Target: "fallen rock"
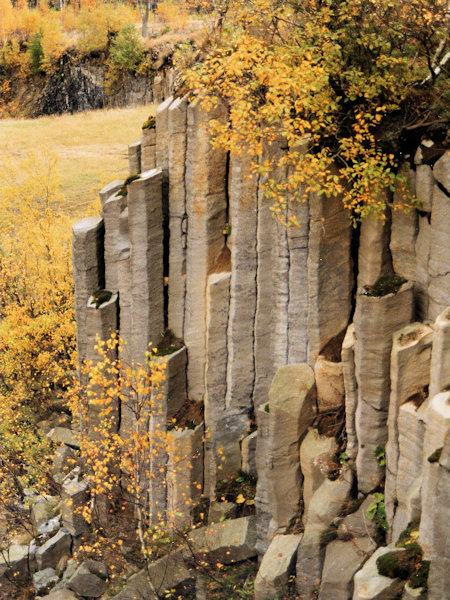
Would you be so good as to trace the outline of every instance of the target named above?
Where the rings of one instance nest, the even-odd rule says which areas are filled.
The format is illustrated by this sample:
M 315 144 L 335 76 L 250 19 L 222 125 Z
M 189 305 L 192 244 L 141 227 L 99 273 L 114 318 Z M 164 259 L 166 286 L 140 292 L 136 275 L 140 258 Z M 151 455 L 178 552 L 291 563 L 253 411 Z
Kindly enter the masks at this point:
M 39 571 L 33 574 L 33 586 L 37 595 L 41 595 L 47 592 L 60 580 L 54 569 L 50 567 Z
M 319 600 L 346 600 L 351 597 L 353 586 L 353 576 L 361 567 L 375 549 L 377 544 L 367 537 L 346 542 L 339 540 L 333 541 L 327 545 L 319 596 Z
M 148 565 L 148 576 L 158 595 L 165 598 L 165 591 L 178 587 L 178 593 L 182 592 L 179 586 L 187 585 L 195 579 L 195 575 L 187 569 L 186 565 L 183 559 L 183 554 L 182 549 L 167 555 Z
M 266 600 L 278 598 L 287 592 L 287 588 L 290 576 L 294 574 L 297 550 L 303 535 L 276 535 L 272 540 L 268 549 L 263 558 L 255 580 L 255 600 Z
M 101 562 L 93 560 L 86 560 L 78 567 L 69 581 L 68 586 L 71 590 L 80 595 L 91 598 L 98 598 L 104 593 L 107 587 L 107 581 L 108 574 L 106 565 Z
M 86 480 L 79 480 L 77 476 L 63 484 L 61 496 L 62 510 L 62 519 L 63 525 L 72 535 L 76 536 L 84 532 L 86 527 L 86 522 L 82 515 L 81 508 L 87 504 L 88 498 L 88 484 Z
M 369 495 L 355 512 L 345 517 L 338 527 L 338 537 L 343 540 L 348 539 L 348 535 L 354 538 L 361 538 L 368 537 L 373 539 L 376 538 L 377 532 L 377 528 L 375 522 L 367 517 L 367 511 L 370 505 L 374 500 L 374 495 Z
M 41 598 L 43 599 L 40 600 L 78 600 L 77 596 L 71 591 L 66 589 L 61 589 L 63 590 L 55 590 L 53 591 L 49 594 Z
M 27 544 L 23 545 L 19 544 L 12 544 L 0 553 L 0 580 L 4 574 L 21 580 L 28 577 L 29 569 L 29 562 L 30 546 Z
M 114 596 L 112 600 L 141 600 L 145 598 L 147 600 L 158 600 L 158 597 L 151 582 L 149 581 L 144 569 L 131 576 L 125 586 L 118 594 Z
M 256 521 L 255 516 L 250 516 L 222 522 L 198 529 L 190 532 L 187 539 L 187 544 L 183 551 L 183 557 L 188 558 L 195 557 L 215 563 L 230 564 L 256 556 L 255 544 L 256 542 Z
M 59 529 L 61 525 L 61 514 L 55 517 L 46 521 L 39 526 L 37 530 L 40 535 L 52 535 L 56 534 Z
M 392 579 L 379 574 L 376 562 L 379 557 L 393 549 L 387 547 L 383 547 L 377 549 L 365 564 L 362 569 L 357 572 L 354 577 L 354 589 L 353 600 L 391 600 L 399 595 L 405 583 L 398 579 Z
M 49 431 L 47 435 L 53 442 L 66 445 L 74 449 L 79 450 L 80 447 L 79 434 L 68 428 L 62 427 L 55 427 Z
M 71 554 L 72 537 L 68 531 L 63 528 L 56 535 L 51 538 L 42 546 L 36 551 L 36 558 L 38 569 L 42 570 L 48 567 L 55 568 L 62 556 Z

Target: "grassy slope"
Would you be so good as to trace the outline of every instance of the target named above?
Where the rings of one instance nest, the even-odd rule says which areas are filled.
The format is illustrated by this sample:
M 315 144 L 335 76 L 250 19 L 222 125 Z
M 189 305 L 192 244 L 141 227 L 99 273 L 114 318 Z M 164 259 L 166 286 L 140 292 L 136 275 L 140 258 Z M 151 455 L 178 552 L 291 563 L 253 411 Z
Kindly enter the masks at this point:
M 0 147 L 5 155 L 16 161 L 26 155 L 26 151 L 44 149 L 52 151 L 59 157 L 59 172 L 64 200 L 64 210 L 73 215 L 82 215 L 88 204 L 97 197 L 99 189 L 113 179 L 126 177 L 128 168 L 127 145 L 140 137 L 142 124 L 155 109 L 150 105 L 129 108 L 92 111 L 70 115 L 43 117 L 36 119 L 0 120 Z

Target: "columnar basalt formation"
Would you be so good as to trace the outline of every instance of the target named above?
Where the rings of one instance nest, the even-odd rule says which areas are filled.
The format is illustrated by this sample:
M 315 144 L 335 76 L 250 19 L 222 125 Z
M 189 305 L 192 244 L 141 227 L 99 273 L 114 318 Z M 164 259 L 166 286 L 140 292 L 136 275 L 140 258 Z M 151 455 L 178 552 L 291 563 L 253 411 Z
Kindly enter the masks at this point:
M 149 428 L 155 439 L 173 425 L 172 444 L 158 449 L 149 461 L 148 489 L 152 521 L 166 518 L 183 526 L 192 524 L 191 507 L 205 497 L 220 507 L 217 484 L 243 471 L 257 474 L 256 521 L 252 518 L 252 552 L 262 556 L 271 548 L 258 577 L 257 597 L 268 598 L 285 591 L 289 576 L 295 574 L 298 593 L 304 598 L 346 597 L 363 598 L 368 585 L 390 590 L 393 582 L 375 573 L 374 564 L 375 532 L 367 533 L 366 515 L 386 502 L 388 525 L 387 540 L 394 542 L 411 521 L 418 525 L 420 542 L 432 563 L 428 600 L 442 600 L 441 579 L 450 558 L 438 523 L 447 515 L 439 503 L 448 497 L 449 361 L 450 334 L 448 248 L 445 239 L 449 216 L 449 152 L 428 165 L 419 151 L 414 166 L 403 168 L 422 205 L 406 214 L 397 210 L 404 199 L 397 188 L 384 222 L 365 221 L 356 233 L 339 197 L 328 198 L 298 190 L 302 203 L 287 197 L 281 219 L 295 218 L 299 226 L 287 228 L 272 215 L 248 155 L 231 155 L 212 145 L 208 119 L 227 119 L 226 109 L 221 105 L 206 113 L 198 101 L 169 97 L 157 111 L 155 128 L 144 129 L 141 143 L 130 146 L 130 181 L 114 182 L 102 190 L 102 218 L 86 219 L 74 227 L 74 273 L 79 361 L 94 357 L 94 336 L 104 339 L 116 328 L 121 336 L 120 357 L 126 365 L 144 364 L 150 341 L 166 363 L 166 381 L 156 393 Z M 204 406 L 204 421 L 188 428 L 177 420 L 192 404 Z M 128 436 L 135 426 L 132 415 L 119 405 L 121 435 Z M 269 570 L 270 552 L 287 541 L 282 565 Z M 284 154 L 283 140 L 276 140 L 263 151 L 274 160 Z M 98 307 L 88 299 L 103 287 L 113 295 Z M 370 521 L 380 538 L 386 534 L 384 522 Z M 279 166 L 273 177 L 282 181 L 287 171 Z M 405 585 L 395 581 L 394 590 Z

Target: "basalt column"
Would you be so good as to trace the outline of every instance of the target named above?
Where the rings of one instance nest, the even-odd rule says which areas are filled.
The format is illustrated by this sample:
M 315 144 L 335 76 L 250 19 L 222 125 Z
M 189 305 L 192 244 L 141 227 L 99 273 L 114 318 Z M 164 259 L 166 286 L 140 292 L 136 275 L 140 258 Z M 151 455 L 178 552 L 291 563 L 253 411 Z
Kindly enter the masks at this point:
M 169 262 L 169 286 L 168 325 L 170 330 L 179 338 L 184 339 L 184 317 L 186 286 L 186 244 L 187 238 L 186 191 L 185 179 L 187 135 L 187 112 L 188 102 L 186 97 L 176 99 L 170 106 L 168 110 L 168 118 L 169 144 L 168 149 L 169 171 L 169 219 L 170 239 Z
M 162 200 L 163 177 L 160 168 L 147 172 L 128 186 L 128 221 L 131 245 L 131 259 L 132 341 L 132 353 L 134 361 L 139 364 L 145 364 L 145 354 L 150 343 L 157 344 L 164 329 L 163 255 Z
M 238 438 L 246 435 L 249 421 L 248 416 L 252 409 L 252 397 L 254 382 L 254 337 L 253 333 L 256 307 L 256 270 L 257 266 L 256 243 L 257 217 L 256 207 L 257 203 L 257 178 L 250 175 L 250 158 L 246 155 L 231 157 L 229 195 L 230 199 L 229 218 L 229 232 L 228 243 L 230 247 L 232 266 L 230 292 L 230 310 L 228 324 L 228 358 L 226 408 L 228 416 L 236 415 L 236 420 L 240 420 L 242 431 L 235 431 Z
M 90 217 L 80 221 L 73 226 L 73 261 L 75 292 L 75 314 L 77 326 L 77 350 L 79 366 L 87 357 L 87 335 L 86 316 L 88 299 L 94 291 L 104 287 L 103 243 L 104 237 L 104 224 L 102 219 L 98 217 Z
M 340 197 L 333 196 L 329 198 L 324 196 L 313 194 L 309 201 L 310 212 L 309 245 L 307 268 L 308 274 L 308 327 L 309 363 L 313 363 L 325 345 L 347 327 L 351 309 L 351 298 L 353 283 L 352 264 L 350 252 L 351 234 L 351 225 L 348 213 L 344 208 Z
M 186 202 L 186 210 L 189 223 L 186 258 L 186 291 L 184 340 L 188 349 L 188 393 L 192 400 L 202 400 L 205 389 L 206 331 L 206 294 L 208 273 L 214 272 L 216 263 L 224 248 L 224 238 L 223 231 L 226 220 L 226 154 L 221 150 L 212 148 L 210 135 L 206 129 L 211 118 L 221 119 L 224 115 L 223 107 L 219 107 L 208 113 L 197 103 L 189 104 L 187 112 Z

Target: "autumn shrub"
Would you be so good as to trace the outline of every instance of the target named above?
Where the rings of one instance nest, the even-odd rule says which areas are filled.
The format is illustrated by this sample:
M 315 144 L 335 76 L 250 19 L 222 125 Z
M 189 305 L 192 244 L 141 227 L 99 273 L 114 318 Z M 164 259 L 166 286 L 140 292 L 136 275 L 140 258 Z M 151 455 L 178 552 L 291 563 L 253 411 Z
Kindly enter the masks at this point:
M 446 73 L 447 0 L 409 0 L 402 2 L 387 0 L 340 0 L 279 2 L 275 0 L 256 0 L 250 3 L 221 0 L 198 3 L 206 6 L 216 23 L 210 45 L 201 61 L 195 62 L 186 78 L 187 86 L 201 98 L 206 109 L 223 101 L 231 116 L 228 123 L 213 121 L 211 127 L 217 143 L 236 154 L 244 148 L 253 158 L 253 169 L 257 173 L 274 211 L 283 219 L 288 199 L 304 200 L 310 193 L 340 196 L 356 221 L 371 213 L 383 219 L 387 202 L 385 190 L 393 190 L 395 185 L 406 187 L 406 182 L 397 171 L 398 163 L 408 151 L 399 142 L 403 128 L 419 126 L 420 133 L 434 125 L 437 135 L 445 137 L 443 100 L 449 89 Z M 261 156 L 266 147 L 280 140 L 283 151 L 280 157 Z M 288 176 L 280 182 L 272 175 L 277 166 L 287 170 Z M 404 189 L 404 203 L 409 206 L 413 200 Z
M 31 72 L 34 74 L 38 74 L 43 71 L 42 64 L 43 64 L 44 52 L 42 45 L 43 34 L 43 30 L 41 29 L 32 35 L 30 40 L 27 45 L 28 50 L 30 57 L 30 62 Z
M 141 39 L 134 25 L 132 24 L 126 24 L 112 40 L 110 51 L 110 60 L 114 67 L 123 71 L 128 71 L 132 73 L 136 71 L 144 56 L 144 47 Z
M 121 361 L 120 352 L 124 343 L 114 332 L 107 341 L 97 340 L 98 360 L 88 362 L 82 367 L 88 378 L 87 387 L 76 386 L 71 389 L 68 398 L 72 413 L 80 419 L 81 432 L 81 458 L 89 470 L 90 500 L 82 509 L 82 514 L 95 532 L 99 534 L 104 543 L 95 547 L 97 557 L 102 556 L 112 541 L 128 539 L 130 544 L 137 543 L 140 551 L 140 560 L 145 560 L 163 543 L 167 536 L 164 516 L 150 518 L 150 513 L 156 509 L 150 505 L 147 497 L 149 480 L 156 475 L 151 471 L 152 458 L 166 452 L 169 444 L 165 423 L 151 428 L 151 420 L 161 416 L 161 391 L 165 376 L 165 361 L 155 356 L 156 348 L 147 352 L 147 365 L 128 366 Z M 89 540 L 79 551 L 92 554 L 94 550 Z M 120 432 L 118 418 L 120 409 L 122 425 Z

